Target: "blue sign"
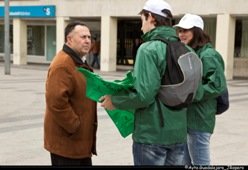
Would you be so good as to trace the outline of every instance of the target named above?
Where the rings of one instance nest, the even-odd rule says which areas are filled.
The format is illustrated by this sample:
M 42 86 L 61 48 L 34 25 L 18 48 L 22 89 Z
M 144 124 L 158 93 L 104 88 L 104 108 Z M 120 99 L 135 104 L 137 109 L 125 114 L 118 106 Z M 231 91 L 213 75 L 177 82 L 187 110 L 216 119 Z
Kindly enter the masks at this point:
M 47 6 L 10 6 L 9 9 L 9 15 L 10 17 L 14 17 L 21 18 L 19 17 L 26 18 L 54 18 L 55 16 L 56 9 L 54 5 L 49 5 Z M 0 17 L 4 17 L 4 7 L 0 7 Z

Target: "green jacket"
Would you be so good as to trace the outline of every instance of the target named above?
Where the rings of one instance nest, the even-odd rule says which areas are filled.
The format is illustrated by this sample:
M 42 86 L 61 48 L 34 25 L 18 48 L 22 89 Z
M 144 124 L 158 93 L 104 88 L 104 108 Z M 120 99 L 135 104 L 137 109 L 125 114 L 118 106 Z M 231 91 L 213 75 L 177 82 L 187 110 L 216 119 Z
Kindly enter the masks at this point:
M 187 116 L 187 123 L 188 129 L 190 129 L 205 132 L 213 133 L 214 128 L 215 124 L 216 103 L 216 97 L 222 93 L 225 89 L 227 87 L 224 72 L 224 63 L 222 58 L 220 54 L 214 49 L 210 43 L 209 43 L 196 51 L 202 62 L 203 66 L 203 71 L 202 84 L 198 87 L 197 93 L 195 97 L 195 102 L 188 107 Z
M 160 123 L 162 118 L 159 114 L 156 97 L 160 87 L 161 79 L 166 67 L 166 61 L 165 57 L 166 51 L 166 44 L 157 40 L 150 41 L 158 36 L 172 40 L 176 40 L 176 33 L 174 29 L 170 27 L 160 26 L 143 35 L 143 39 L 144 43 L 140 46 L 137 52 L 136 61 L 133 72 L 134 80 L 134 90 L 123 90 L 116 94 L 111 96 L 114 106 L 120 109 L 135 109 L 135 119 L 133 136 L 133 140 L 138 143 L 155 144 L 167 145 L 186 142 L 187 125 L 186 124 L 186 108 L 178 111 L 173 111 L 166 107 L 161 102 L 162 117 L 164 121 L 164 126 L 162 127 Z

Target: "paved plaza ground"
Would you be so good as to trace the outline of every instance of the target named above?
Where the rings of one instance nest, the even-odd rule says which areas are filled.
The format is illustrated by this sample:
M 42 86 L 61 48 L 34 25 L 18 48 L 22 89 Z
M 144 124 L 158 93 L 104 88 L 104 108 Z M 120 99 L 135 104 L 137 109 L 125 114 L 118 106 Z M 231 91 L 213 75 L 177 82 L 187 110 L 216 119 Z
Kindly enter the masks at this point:
M 43 118 L 45 107 L 45 81 L 48 66 L 35 65 L 19 66 L 11 66 L 11 75 L 4 75 L 4 64 L 0 62 L 0 165 L 50 165 L 50 157 L 48 152 L 43 149 Z M 248 165 L 248 88 L 248 80 L 232 80 L 228 82 L 230 94 L 230 109 L 222 115 L 217 116 L 215 131 L 211 140 L 211 161 L 213 165 Z M 132 140 L 130 135 L 124 139 L 120 135 L 112 121 L 101 107 L 98 107 L 99 123 L 97 136 L 98 138 L 97 142 L 98 156 L 93 156 L 93 165 L 133 165 L 132 154 Z M 121 79 L 124 75 L 125 71 L 109 72 L 96 72 L 108 80 Z

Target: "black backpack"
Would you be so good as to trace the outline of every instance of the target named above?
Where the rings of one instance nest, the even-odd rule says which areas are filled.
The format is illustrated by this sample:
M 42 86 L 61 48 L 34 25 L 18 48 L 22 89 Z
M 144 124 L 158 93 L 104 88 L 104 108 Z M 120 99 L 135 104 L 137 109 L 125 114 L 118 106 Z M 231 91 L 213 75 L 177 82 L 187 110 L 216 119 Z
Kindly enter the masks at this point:
M 226 89 L 221 95 L 217 97 L 217 110 L 216 115 L 219 115 L 223 113 L 227 110 L 228 110 L 229 106 L 229 95 L 227 87 Z
M 159 37 L 154 40 L 159 40 L 167 44 L 166 56 L 167 66 L 164 74 L 162 78 L 161 85 L 160 89 L 158 93 L 158 99 L 165 105 L 173 109 L 180 109 L 188 106 L 192 102 L 197 90 L 198 86 L 201 82 L 202 76 L 202 63 L 198 56 L 197 56 L 195 52 L 189 50 L 191 49 L 178 40 L 176 41 L 170 41 Z

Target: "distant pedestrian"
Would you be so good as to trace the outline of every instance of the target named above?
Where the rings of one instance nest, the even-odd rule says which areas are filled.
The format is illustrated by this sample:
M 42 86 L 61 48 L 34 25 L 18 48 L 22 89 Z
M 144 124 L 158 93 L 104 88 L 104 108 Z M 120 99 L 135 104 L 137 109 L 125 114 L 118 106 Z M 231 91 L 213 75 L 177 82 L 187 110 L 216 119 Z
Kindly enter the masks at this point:
M 57 53 L 50 65 L 47 76 L 46 85 L 46 91 L 45 95 L 46 99 L 46 107 L 44 123 L 44 148 L 50 152 L 51 158 L 51 162 L 53 166 L 67 166 L 92 165 L 91 157 L 94 153 L 96 156 L 96 134 L 97 126 L 96 103 L 86 97 L 86 79 L 81 73 L 76 70 L 77 67 L 83 67 L 88 70 L 92 71 L 91 67 L 81 59 L 90 51 L 91 41 L 91 36 L 89 28 L 84 24 L 80 22 L 72 22 L 67 25 L 65 29 L 65 43 L 62 50 Z
M 187 128 L 188 132 L 187 139 L 187 145 L 185 153 L 185 164 L 190 165 L 210 165 L 210 138 L 214 130 L 215 124 L 215 115 L 217 110 L 216 103 L 216 97 L 220 95 L 226 88 L 226 81 L 224 73 L 224 62 L 221 55 L 215 50 L 210 42 L 209 36 L 203 31 L 204 27 L 204 23 L 201 17 L 197 15 L 191 14 L 185 14 L 176 26 L 178 34 L 181 41 L 186 44 L 193 48 L 196 52 L 201 60 L 203 65 L 203 71 L 202 84 L 198 88 L 194 103 L 189 105 L 187 113 Z
M 135 65 L 136 58 L 137 52 L 138 49 L 141 44 L 141 40 L 139 38 L 135 38 L 133 42 L 132 51 L 133 61 L 133 65 Z
M 93 38 L 92 43 L 91 49 L 90 52 L 91 53 L 93 57 L 93 62 L 92 60 L 91 66 L 94 67 L 96 63 L 96 68 L 98 68 L 99 70 L 100 66 L 99 58 L 100 56 L 100 41 L 96 41 L 98 40 L 95 38 Z

